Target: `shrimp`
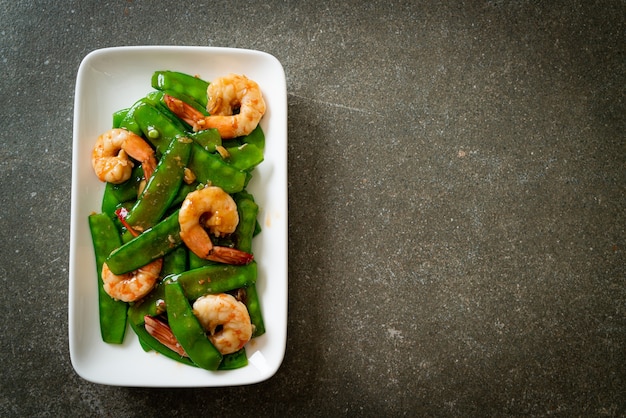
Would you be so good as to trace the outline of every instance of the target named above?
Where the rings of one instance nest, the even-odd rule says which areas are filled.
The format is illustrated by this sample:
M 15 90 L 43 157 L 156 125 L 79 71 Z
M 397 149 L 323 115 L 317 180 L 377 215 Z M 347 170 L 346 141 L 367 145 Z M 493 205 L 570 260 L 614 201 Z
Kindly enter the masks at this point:
M 153 337 L 167 347 L 178 354 L 182 357 L 189 357 L 174 335 L 169 325 L 158 318 L 145 315 L 144 318 L 144 325 L 147 332 Z
M 108 131 L 98 137 L 92 153 L 92 163 L 95 173 L 101 181 L 117 184 L 122 183 L 130 178 L 133 164 L 129 156 L 142 163 L 145 179 L 149 179 L 156 167 L 156 162 L 154 150 L 151 147 L 143 138 L 125 129 L 116 128 Z
M 233 248 L 213 246 L 211 239 L 207 230 L 216 237 L 224 236 L 234 232 L 239 222 L 239 216 L 236 204 L 232 197 L 221 188 L 214 186 L 210 186 L 187 194 L 181 206 L 178 217 L 180 228 L 180 237 L 190 250 L 200 258 L 231 264 L 248 264 L 254 257 L 250 254 Z
M 257 83 L 243 75 L 232 74 L 216 79 L 210 83 L 207 89 L 207 95 L 209 99 L 207 106 L 207 110 L 210 116 L 205 116 L 190 105 L 168 95 L 164 97 L 169 109 L 192 126 L 195 131 L 213 128 L 217 129 L 223 139 L 230 139 L 250 134 L 257 126 L 266 111 L 266 105 L 259 87 Z
M 149 293 L 155 285 L 162 267 L 163 258 L 151 262 L 144 266 L 134 271 L 119 275 L 112 273 L 107 264 L 103 263 L 102 272 L 103 287 L 106 293 L 114 299 L 129 302 L 137 301 Z
M 193 303 L 193 311 L 202 326 L 208 333 L 208 338 L 221 354 L 229 354 L 240 350 L 252 338 L 252 326 L 249 314 L 245 304 L 239 301 L 229 294 L 222 293 L 220 294 L 211 294 L 200 297 Z

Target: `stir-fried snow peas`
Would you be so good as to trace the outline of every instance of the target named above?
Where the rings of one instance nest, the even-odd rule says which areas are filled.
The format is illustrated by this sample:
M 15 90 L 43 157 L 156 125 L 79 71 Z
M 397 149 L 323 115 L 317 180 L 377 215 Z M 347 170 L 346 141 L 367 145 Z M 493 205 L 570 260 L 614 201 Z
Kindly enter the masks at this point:
M 191 120 L 181 117 L 164 102 L 165 94 L 180 100 L 195 110 L 194 117 L 210 117 L 206 110 L 208 82 L 194 76 L 172 71 L 156 71 L 149 83 L 155 90 L 126 108 L 114 112 L 112 128 L 126 129 L 141 137 L 154 149 L 158 162 L 156 170 L 146 179 L 140 163 L 126 158 L 134 166 L 130 179 L 120 184 L 106 183 L 100 213 L 93 213 L 89 218 L 98 274 L 100 325 L 103 342 L 122 344 L 128 322 L 146 351 L 154 350 L 184 364 L 212 370 L 225 370 L 246 366 L 245 348 L 231 354 L 222 355 L 207 337 L 207 333 L 220 331 L 203 329 L 193 314 L 192 306 L 195 300 L 207 294 L 229 293 L 245 304 L 249 313 L 254 338 L 262 335 L 265 331 L 256 285 L 258 265 L 252 259 L 252 239 L 261 231 L 257 218 L 259 209 L 253 196 L 245 190 L 255 167 L 263 161 L 265 137 L 259 124 L 249 135 L 223 141 L 217 129 L 193 131 Z M 190 251 L 180 235 L 179 215 L 181 206 L 190 192 L 209 185 L 219 187 L 232 196 L 237 205 L 238 224 L 234 232 L 225 236 L 211 237 L 214 254 L 202 260 Z M 159 259 L 163 260 L 161 271 L 150 293 L 128 303 L 113 299 L 104 289 L 101 273 L 104 263 L 109 271 L 106 278 L 129 294 L 142 278 L 142 267 Z M 246 255 L 244 265 L 231 265 L 229 260 L 238 258 L 240 253 Z M 198 220 L 201 226 L 204 219 L 201 215 Z M 115 159 L 115 164 L 126 164 Z

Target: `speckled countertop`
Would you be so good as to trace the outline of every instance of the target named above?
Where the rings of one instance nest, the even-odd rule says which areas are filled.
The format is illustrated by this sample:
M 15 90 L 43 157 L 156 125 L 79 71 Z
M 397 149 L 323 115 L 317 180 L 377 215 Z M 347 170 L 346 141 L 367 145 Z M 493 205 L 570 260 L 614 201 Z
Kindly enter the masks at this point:
M 625 416 L 626 410 L 626 248 L 625 26 L 626 6 L 623 1 L 337 2 L 271 1 L 258 4 L 246 1 L 177 3 L 160 1 L 124 0 L 100 2 L 0 1 L 1 137 L 1 226 L 5 237 L 0 245 L 1 331 L 0 416 L 500 416 Z M 227 388 L 149 389 L 101 386 L 82 380 L 71 367 L 68 343 L 68 280 L 73 103 L 77 66 L 87 53 L 101 47 L 150 44 L 219 46 L 258 49 L 276 56 L 286 71 L 288 96 L 289 242 L 289 311 L 287 348 L 282 366 L 273 378 L 251 386 Z

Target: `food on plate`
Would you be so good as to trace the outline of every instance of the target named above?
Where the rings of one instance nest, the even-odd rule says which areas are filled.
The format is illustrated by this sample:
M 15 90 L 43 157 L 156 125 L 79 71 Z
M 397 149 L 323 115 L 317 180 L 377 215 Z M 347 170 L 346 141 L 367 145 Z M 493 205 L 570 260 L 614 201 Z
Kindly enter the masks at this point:
M 209 331 L 208 337 L 221 354 L 229 354 L 240 350 L 251 339 L 252 333 L 252 327 L 250 317 L 246 306 L 231 295 L 224 293 L 218 294 L 208 294 L 201 297 L 196 300 L 193 305 L 193 310 L 194 314 L 199 320 L 204 329 Z
M 224 77 L 217 78 L 208 87 L 207 93 L 209 100 L 206 108 L 209 115 L 205 116 L 202 112 L 197 110 L 192 106 L 171 96 L 166 96 L 166 102 L 170 110 L 191 125 L 195 131 L 213 128 L 217 129 L 223 139 L 230 139 L 249 134 L 255 129 L 265 112 L 266 106 L 260 89 L 257 83 L 243 75 L 231 74 Z
M 100 325 L 103 342 L 121 344 L 124 340 L 127 323 L 135 333 L 145 351 L 153 350 L 182 363 L 210 370 L 223 370 L 244 367 L 247 363 L 245 344 L 266 332 L 256 286 L 257 268 L 252 249 L 253 238 L 262 231 L 257 218 L 260 209 L 254 198 L 246 189 L 256 166 L 263 161 L 265 138 L 259 123 L 267 109 L 258 84 L 242 75 L 231 74 L 209 83 L 198 77 L 174 71 L 156 71 L 151 80 L 153 91 L 130 106 L 113 113 L 113 126 L 96 139 L 92 155 L 92 164 L 99 179 L 106 183 L 100 212 L 89 215 L 89 224 L 93 242 L 98 276 Z
M 137 135 L 125 129 L 111 129 L 98 137 L 97 141 L 92 153 L 92 163 L 95 173 L 101 181 L 109 182 L 115 184 L 123 183 L 129 179 L 132 171 L 133 163 L 129 157 L 131 157 L 141 162 L 145 177 L 149 179 L 156 166 L 156 161 L 154 155 L 154 151 L 147 142 Z

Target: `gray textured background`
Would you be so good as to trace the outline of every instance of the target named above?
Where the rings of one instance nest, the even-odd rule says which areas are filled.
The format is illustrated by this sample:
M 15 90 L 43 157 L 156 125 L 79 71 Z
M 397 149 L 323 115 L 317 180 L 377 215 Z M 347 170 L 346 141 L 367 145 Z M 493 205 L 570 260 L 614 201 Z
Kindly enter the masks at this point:
M 1 265 L 0 416 L 355 416 L 624 416 L 626 412 L 626 246 L 625 1 L 310 2 L 288 1 L 171 2 L 139 0 L 50 2 L 1 0 L 0 4 L 1 178 Z M 71 368 L 68 349 L 67 302 L 73 103 L 76 72 L 84 55 L 100 47 L 144 44 L 220 46 L 259 49 L 279 58 L 287 75 L 289 123 L 289 330 L 285 359 L 278 373 L 266 382 L 246 387 L 207 389 L 143 389 L 100 386 L 83 381 Z

